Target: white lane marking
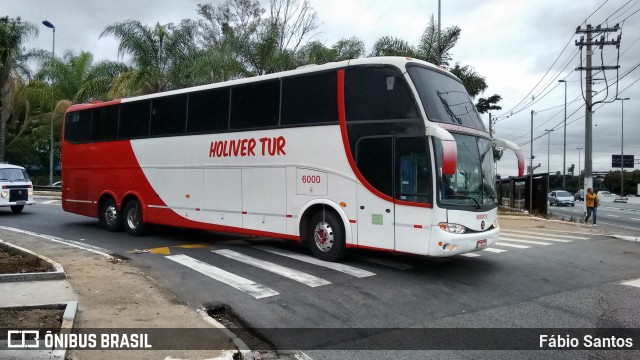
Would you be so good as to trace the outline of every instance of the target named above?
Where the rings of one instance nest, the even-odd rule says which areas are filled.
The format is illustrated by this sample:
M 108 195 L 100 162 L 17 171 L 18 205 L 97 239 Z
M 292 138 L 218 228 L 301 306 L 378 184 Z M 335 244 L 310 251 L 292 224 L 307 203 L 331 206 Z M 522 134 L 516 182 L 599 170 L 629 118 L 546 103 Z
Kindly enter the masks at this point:
M 379 265 L 385 266 L 391 268 L 398 270 L 404 271 L 412 269 L 414 267 L 408 264 L 382 258 L 370 257 L 363 257 L 362 260 Z
M 572 242 L 572 240 L 568 240 L 562 239 L 539 236 L 524 235 L 518 234 L 502 233 L 509 237 L 521 238 L 539 240 L 553 241 L 554 242 L 568 243 Z
M 505 237 L 501 236 L 499 237 L 499 241 L 503 240 L 511 242 L 523 243 L 537 245 L 552 245 L 552 243 L 542 242 L 538 241 L 526 240 L 517 239 L 509 237 Z
M 59 200 L 49 200 L 41 202 L 41 204 L 49 204 L 58 203 L 61 201 Z
M 292 252 L 267 246 L 252 246 L 255 248 L 267 252 L 287 257 L 311 264 L 328 268 L 354 276 L 360 278 L 362 278 L 376 275 L 376 274 L 368 271 L 347 265 L 338 263 L 323 261 L 313 257 Z
M 503 246 L 516 248 L 521 249 L 526 249 L 531 247 L 529 246 L 521 245 L 504 242 L 499 240 L 495 245 L 496 246 Z
M 583 240 L 590 239 L 586 237 L 581 237 L 565 235 L 560 235 L 545 233 L 544 231 L 534 232 L 518 230 L 506 229 L 503 231 L 510 233 L 517 233 L 535 235 L 540 236 L 538 235 L 549 236 L 572 239 Z
M 245 278 L 239 276 L 203 262 L 185 255 L 178 255 L 166 256 L 166 258 L 173 261 L 190 268 L 198 272 L 246 293 L 257 299 L 278 295 L 279 293 L 269 288 Z
M 630 218 L 630 220 L 633 220 L 640 221 L 640 219 L 634 218 Z
M 609 214 L 606 215 L 604 216 L 617 218 L 620 216 L 614 215 L 607 215 Z
M 317 277 L 294 269 L 289 268 L 273 263 L 249 256 L 227 249 L 222 249 L 220 250 L 212 250 L 212 252 L 243 263 L 254 266 L 259 268 L 282 276 L 304 284 L 313 287 L 332 284 L 328 281 Z
M 109 250 L 102 248 L 86 244 L 71 240 L 61 238 L 49 235 L 37 233 L 12 227 L 0 226 L 0 229 L 16 232 L 37 237 L 51 241 L 63 244 L 80 249 L 94 253 L 105 257 L 109 259 L 115 258 L 109 253 Z
M 492 248 L 489 248 L 481 250 L 484 251 L 496 253 L 502 253 L 508 251 L 506 250 Z
M 470 257 L 480 257 L 481 255 L 474 253 L 463 253 L 465 254 L 460 254 L 461 256 Z
M 640 289 L 640 279 L 637 279 L 635 280 L 624 282 L 621 284 L 635 287 L 639 287 Z

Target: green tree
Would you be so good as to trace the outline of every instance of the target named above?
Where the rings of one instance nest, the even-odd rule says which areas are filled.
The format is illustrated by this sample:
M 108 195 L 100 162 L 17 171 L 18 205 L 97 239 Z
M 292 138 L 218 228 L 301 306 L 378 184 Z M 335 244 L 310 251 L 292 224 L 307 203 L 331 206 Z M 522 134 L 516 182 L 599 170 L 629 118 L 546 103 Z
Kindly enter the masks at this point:
M 5 145 L 7 133 L 7 124 L 13 111 L 13 101 L 15 96 L 15 92 L 21 77 L 30 77 L 30 72 L 27 65 L 27 61 L 37 55 L 37 52 L 25 52 L 23 45 L 30 37 L 37 35 L 38 31 L 34 24 L 24 22 L 19 18 L 10 18 L 5 16 L 0 19 L 0 117 L 0 161 L 5 161 Z
M 314 64 L 324 64 L 330 62 L 334 62 L 341 61 L 363 57 L 365 53 L 365 47 L 363 41 L 356 37 L 350 38 L 343 38 L 330 47 L 325 46 L 322 42 L 316 40 L 308 43 L 299 50 L 296 55 L 299 66 L 301 65 Z
M 181 75 L 175 73 L 175 66 L 182 60 L 182 56 L 192 56 L 196 40 L 196 26 L 190 22 L 184 22 L 177 26 L 170 24 L 162 25 L 158 23 L 153 27 L 148 27 L 138 21 L 130 20 L 125 22 L 108 25 L 101 34 L 100 38 L 111 35 L 120 42 L 118 52 L 119 56 L 130 55 L 134 69 L 120 74 L 120 78 L 115 80 L 117 87 L 124 96 L 154 93 L 177 88 L 170 82 Z
M 62 58 L 50 59 L 45 62 L 34 78 L 41 80 L 46 80 L 53 85 L 54 94 L 55 98 L 68 100 L 74 103 L 80 103 L 87 102 L 91 100 L 108 100 L 108 94 L 112 81 L 122 73 L 131 70 L 122 63 L 111 61 L 102 61 L 94 64 L 93 55 L 89 52 L 82 51 L 77 55 L 70 51 L 66 51 Z

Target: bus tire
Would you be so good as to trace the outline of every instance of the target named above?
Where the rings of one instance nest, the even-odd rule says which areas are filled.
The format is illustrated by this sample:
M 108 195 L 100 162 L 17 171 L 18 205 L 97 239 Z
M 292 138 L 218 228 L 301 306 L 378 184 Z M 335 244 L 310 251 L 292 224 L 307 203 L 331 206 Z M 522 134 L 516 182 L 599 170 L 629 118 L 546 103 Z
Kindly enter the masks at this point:
M 325 261 L 336 261 L 343 257 L 346 253 L 345 238 L 345 232 L 344 227 L 338 216 L 332 211 L 324 210 L 314 213 L 310 219 L 307 237 L 310 248 L 314 256 L 319 259 Z
M 114 232 L 122 230 L 122 218 L 121 213 L 118 209 L 115 200 L 111 198 L 105 200 L 102 204 L 100 208 L 99 217 L 99 221 L 100 225 L 110 232 Z
M 24 205 L 13 205 L 15 206 L 11 206 L 11 209 L 14 214 L 18 214 L 22 212 L 24 208 Z
M 140 203 L 136 198 L 132 200 L 127 202 L 124 208 L 123 213 L 124 220 L 123 222 L 125 230 L 127 233 L 133 236 L 142 236 L 145 231 L 145 224 L 143 220 L 142 211 L 142 207 Z

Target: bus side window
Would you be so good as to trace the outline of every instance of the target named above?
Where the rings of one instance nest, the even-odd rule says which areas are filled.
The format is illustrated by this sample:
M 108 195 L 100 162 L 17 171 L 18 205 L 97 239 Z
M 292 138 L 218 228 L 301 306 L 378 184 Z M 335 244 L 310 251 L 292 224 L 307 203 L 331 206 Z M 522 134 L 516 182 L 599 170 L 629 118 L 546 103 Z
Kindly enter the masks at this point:
M 73 143 L 86 142 L 90 140 L 92 110 L 83 110 L 67 114 L 65 121 L 65 131 L 64 129 L 65 140 Z
M 277 126 L 279 119 L 280 97 L 280 80 L 271 80 L 267 81 L 232 87 L 231 98 L 231 129 L 246 129 L 272 127 Z
M 174 96 L 164 97 L 152 99 L 151 123 L 150 128 L 150 136 L 175 135 L 184 134 L 186 129 L 187 95 L 176 95 Z
M 423 203 L 430 203 L 431 199 L 431 169 L 427 144 L 425 137 L 396 137 L 395 141 L 396 175 L 395 198 L 403 201 Z
M 285 78 L 282 81 L 282 106 L 281 125 L 295 125 L 338 123 L 337 96 L 337 73 L 333 71 L 317 74 L 300 76 Z
M 121 105 L 121 110 L 119 122 L 119 131 L 118 138 L 121 139 L 140 138 L 149 136 L 149 124 L 151 100 L 144 100 L 142 101 L 138 101 L 123 103 Z
M 391 197 L 393 189 L 393 177 L 392 136 L 379 137 L 363 138 L 359 140 L 356 146 L 356 160 L 358 169 L 369 184 L 382 193 Z
M 189 94 L 188 110 L 187 133 L 221 132 L 228 130 L 229 114 L 229 104 L 230 88 L 223 88 L 219 89 L 213 89 Z
M 113 140 L 117 139 L 119 109 L 119 105 L 109 105 L 96 108 L 93 111 L 91 131 L 91 141 L 100 141 Z

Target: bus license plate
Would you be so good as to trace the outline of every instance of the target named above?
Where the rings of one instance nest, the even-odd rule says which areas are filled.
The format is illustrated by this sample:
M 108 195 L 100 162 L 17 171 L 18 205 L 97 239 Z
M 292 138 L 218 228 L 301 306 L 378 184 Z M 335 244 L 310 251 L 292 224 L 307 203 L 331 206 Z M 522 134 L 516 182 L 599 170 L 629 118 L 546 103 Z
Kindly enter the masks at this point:
M 25 205 L 26 203 L 26 201 L 16 201 L 16 205 Z
M 477 240 L 476 246 L 476 250 L 477 249 L 483 248 L 487 246 L 487 240 L 485 239 L 481 239 L 483 240 Z

